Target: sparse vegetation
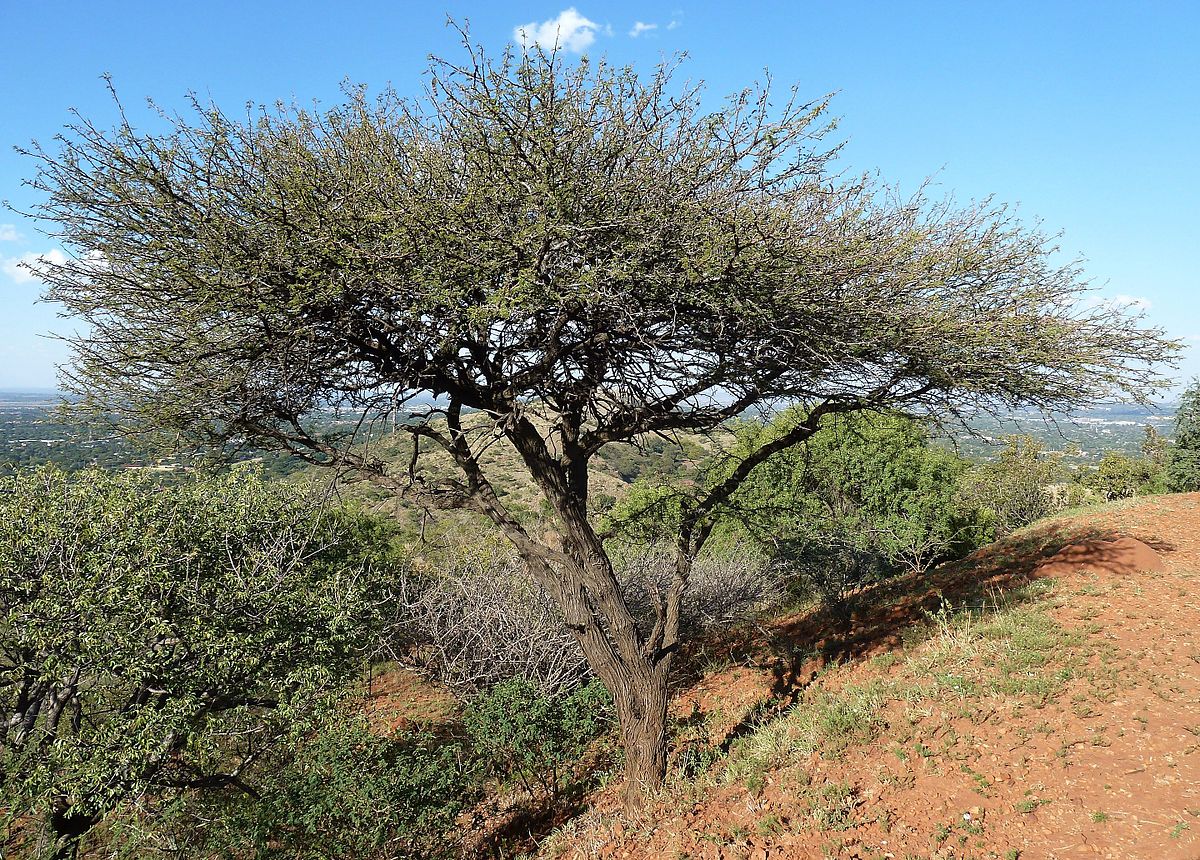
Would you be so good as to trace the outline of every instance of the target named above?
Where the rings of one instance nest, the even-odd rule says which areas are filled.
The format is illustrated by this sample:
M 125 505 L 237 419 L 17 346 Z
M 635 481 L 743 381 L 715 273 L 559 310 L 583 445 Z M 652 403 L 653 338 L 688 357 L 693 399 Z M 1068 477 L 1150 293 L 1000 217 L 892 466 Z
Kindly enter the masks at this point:
M 472 540 L 456 540 L 436 551 L 427 551 L 409 565 L 398 597 L 393 603 L 393 635 L 386 644 L 392 656 L 466 695 L 480 693 L 512 679 L 535 684 L 546 695 L 565 693 L 592 678 L 583 651 L 544 590 L 511 547 L 492 536 L 478 535 Z M 726 544 L 695 561 L 690 591 L 680 609 L 680 628 L 689 632 L 716 631 L 754 618 L 761 612 L 782 602 L 786 572 L 746 546 Z M 671 551 L 660 546 L 630 545 L 614 549 L 613 554 L 622 592 L 640 627 L 649 632 L 655 621 L 654 595 L 669 585 L 674 561 Z
M 1005 446 L 995 460 L 982 464 L 970 473 L 965 485 L 965 494 L 972 504 L 988 515 L 996 537 L 1002 537 L 1079 501 L 1079 496 L 1072 493 L 1072 485 L 1061 454 L 1047 450 L 1045 446 L 1030 436 L 1013 436 L 1005 439 Z

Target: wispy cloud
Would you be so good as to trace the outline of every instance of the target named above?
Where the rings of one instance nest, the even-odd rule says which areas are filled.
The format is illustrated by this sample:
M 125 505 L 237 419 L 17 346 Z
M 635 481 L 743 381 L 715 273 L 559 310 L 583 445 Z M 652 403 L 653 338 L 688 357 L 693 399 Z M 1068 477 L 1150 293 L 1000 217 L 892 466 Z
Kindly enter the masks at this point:
M 1133 310 L 1141 312 L 1149 310 L 1152 306 L 1152 302 L 1148 298 L 1121 294 L 1111 297 L 1092 296 L 1084 303 L 1086 307 L 1091 308 L 1098 307 L 1115 310 Z
M 11 241 L 18 241 L 22 238 L 13 224 L 0 224 L 0 241 L 6 242 Z
M 1144 311 L 1149 310 L 1152 306 L 1152 302 L 1145 297 L 1133 296 L 1123 294 L 1119 294 L 1113 298 L 1112 303 L 1118 306 L 1131 308 Z
M 17 257 L 0 257 L 0 270 L 16 284 L 32 283 L 38 280 L 34 273 L 24 266 L 31 265 L 35 266 L 44 261 L 56 265 L 62 265 L 68 261 L 65 255 L 60 249 L 53 249 L 44 253 L 30 252 Z
M 594 43 L 597 32 L 603 29 L 600 25 L 583 16 L 573 7 L 569 7 L 558 14 L 556 18 L 541 22 L 531 22 L 514 28 L 514 40 L 523 47 L 527 49 L 535 45 L 547 50 L 562 48 L 579 54 Z
M 632 38 L 636 38 L 644 33 L 656 30 L 660 26 L 656 23 L 645 23 L 641 21 L 637 21 L 629 32 L 629 36 Z

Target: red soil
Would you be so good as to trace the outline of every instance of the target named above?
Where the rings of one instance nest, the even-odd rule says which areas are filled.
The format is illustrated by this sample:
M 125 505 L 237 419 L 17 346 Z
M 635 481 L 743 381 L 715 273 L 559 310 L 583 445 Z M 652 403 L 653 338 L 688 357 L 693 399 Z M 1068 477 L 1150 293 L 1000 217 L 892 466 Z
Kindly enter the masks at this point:
M 725 655 L 741 665 L 695 680 L 677 695 L 674 712 L 686 725 L 704 726 L 712 744 L 750 730 L 739 722 L 754 711 L 782 710 L 806 688 L 834 690 L 890 677 L 898 668 L 866 657 L 904 649 L 901 636 L 946 600 L 960 607 L 970 594 L 997 593 L 1044 577 L 1057 580 L 1049 597 L 1036 606 L 1081 643 L 1078 665 L 1043 702 L 1015 695 L 963 696 L 962 701 L 888 702 L 876 716 L 887 726 L 875 739 L 832 755 L 813 754 L 767 771 L 758 786 L 718 779 L 703 784 L 677 778 L 638 821 L 620 815 L 616 786 L 594 796 L 591 813 L 551 843 L 555 858 L 746 858 L 752 860 L 791 858 L 1198 858 L 1200 848 L 1200 493 L 1151 498 L 1041 525 L 933 573 L 928 579 L 894 583 L 866 595 L 843 635 L 830 636 L 831 619 L 804 615 L 778 620 L 769 631 L 722 644 Z M 841 784 L 849 787 L 845 819 L 835 828 L 820 829 L 810 812 L 814 790 Z
M 1041 577 L 1058 577 L 1087 572 L 1123 575 L 1164 571 L 1165 566 L 1161 556 L 1150 546 L 1133 537 L 1122 537 L 1115 540 L 1092 539 L 1065 547 L 1037 568 L 1035 575 Z
M 446 689 L 436 685 L 405 669 L 394 669 L 372 677 L 368 683 L 366 712 L 373 731 L 389 734 L 411 728 L 444 723 L 455 714 L 459 706 L 457 699 Z

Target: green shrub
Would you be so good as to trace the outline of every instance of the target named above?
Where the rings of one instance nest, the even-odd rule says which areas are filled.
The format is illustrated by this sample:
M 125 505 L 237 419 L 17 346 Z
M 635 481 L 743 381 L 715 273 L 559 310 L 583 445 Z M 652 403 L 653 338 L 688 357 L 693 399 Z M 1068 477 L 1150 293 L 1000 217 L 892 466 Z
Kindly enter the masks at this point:
M 1189 492 L 1200 491 L 1200 380 L 1193 380 L 1182 396 L 1174 421 L 1173 443 L 1167 456 L 1166 469 L 1166 484 L 1171 492 Z
M 83 836 L 128 807 L 169 804 L 183 793 L 232 786 L 250 792 L 277 746 L 309 733 L 357 680 L 389 587 L 368 540 L 373 531 L 354 514 L 331 513 L 303 491 L 240 471 L 163 486 L 144 475 L 86 470 L 69 475 L 51 467 L 0 477 L 0 808 L 43 821 L 47 835 L 35 852 L 73 857 Z
M 964 478 L 962 495 L 967 504 L 977 509 L 990 524 L 995 538 L 999 538 L 1070 505 L 1078 500 L 1068 493 L 1056 495 L 1053 488 L 1057 486 L 1073 487 L 1061 455 L 1047 450 L 1044 444 L 1029 435 L 1012 435 L 1004 438 L 1005 447 L 994 460 L 975 466 Z
M 719 511 L 712 544 L 736 545 L 747 542 L 796 573 L 794 582 L 804 597 L 817 597 L 842 614 L 847 594 L 867 582 L 902 571 L 922 573 L 940 561 L 964 556 L 991 537 L 974 504 L 958 491 L 968 464 L 956 455 L 934 444 L 922 424 L 897 413 L 825 417 L 821 431 L 802 446 L 782 451 L 762 463 Z M 692 491 L 686 485 L 639 483 L 604 519 L 605 530 L 632 544 L 660 543 L 676 532 Z M 769 422 L 743 422 L 737 426 L 730 450 L 701 469 L 700 483 L 708 486 L 719 480 L 747 454 L 788 431 L 806 417 L 801 409 L 788 409 Z
M 464 723 L 479 761 L 502 779 L 516 779 L 532 794 L 539 789 L 554 797 L 572 780 L 574 768 L 591 742 L 610 728 L 612 720 L 611 698 L 601 683 L 594 681 L 568 692 L 552 696 L 544 695 L 528 680 L 514 679 L 500 684 L 472 701 L 465 710 Z
M 967 467 L 960 457 L 934 444 L 923 425 L 901 415 L 887 413 L 826 417 L 821 431 L 802 447 L 781 452 L 762 464 L 729 502 L 724 528 L 746 532 L 792 574 L 791 589 L 797 599 L 819 599 L 842 625 L 849 623 L 853 591 L 901 572 L 921 574 L 940 562 L 968 554 L 989 536 L 975 505 L 963 497 L 958 487 Z M 738 460 L 737 450 L 750 450 L 772 437 L 786 432 L 805 416 L 795 408 L 781 414 L 768 424 L 747 424 L 739 428 L 732 462 Z
M 1081 474 L 1079 481 L 1082 486 L 1096 493 L 1105 501 L 1110 501 L 1151 494 L 1157 491 L 1162 483 L 1162 469 L 1148 457 L 1135 457 L 1116 451 L 1107 451 L 1094 467 Z
M 480 796 L 481 770 L 461 743 L 442 741 L 421 732 L 386 738 L 371 734 L 360 719 L 330 724 L 298 745 L 293 756 L 277 759 L 271 774 L 257 788 L 254 797 L 235 791 L 192 797 L 178 808 L 170 830 L 174 843 L 188 846 L 191 856 L 246 856 L 303 860 L 322 858 L 429 857 L 453 854 L 456 840 L 456 817 Z

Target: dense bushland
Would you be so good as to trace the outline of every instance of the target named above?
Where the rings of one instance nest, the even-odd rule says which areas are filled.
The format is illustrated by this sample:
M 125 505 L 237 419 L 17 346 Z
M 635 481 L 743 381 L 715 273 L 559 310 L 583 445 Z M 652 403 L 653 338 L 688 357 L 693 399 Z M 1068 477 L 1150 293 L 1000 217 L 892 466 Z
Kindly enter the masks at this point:
M 70 477 L 46 467 L 0 480 L 0 732 L 4 803 L 11 815 L 34 814 L 48 827 L 48 851 L 71 857 L 79 839 L 110 813 L 127 804 L 154 804 L 175 793 L 208 786 L 249 786 L 266 751 L 306 733 L 323 710 L 335 705 L 341 681 L 355 673 L 366 655 L 362 647 L 384 596 L 354 529 L 340 513 L 329 513 L 299 492 L 239 472 L 165 488 L 135 475 L 85 471 Z
M 361 716 L 345 709 L 312 732 L 272 751 L 263 761 L 251 792 L 222 787 L 189 792 L 142 814 L 133 813 L 117 820 L 105 847 L 124 846 L 139 855 L 208 858 L 235 856 L 266 858 L 345 858 L 449 857 L 458 854 L 456 818 L 480 796 L 484 763 L 462 742 L 414 730 L 387 737 L 371 730 Z

